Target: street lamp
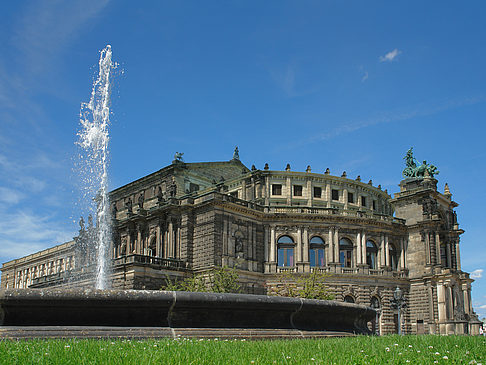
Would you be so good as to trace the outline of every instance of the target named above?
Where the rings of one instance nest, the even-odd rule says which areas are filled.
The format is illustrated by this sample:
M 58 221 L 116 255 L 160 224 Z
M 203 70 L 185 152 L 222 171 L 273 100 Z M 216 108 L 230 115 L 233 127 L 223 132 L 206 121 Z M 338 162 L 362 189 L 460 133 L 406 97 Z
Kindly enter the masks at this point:
M 398 334 L 400 335 L 402 334 L 401 321 L 401 313 L 402 309 L 406 307 L 407 305 L 404 298 L 403 291 L 397 286 L 393 294 L 393 298 L 391 301 L 391 307 L 398 310 Z

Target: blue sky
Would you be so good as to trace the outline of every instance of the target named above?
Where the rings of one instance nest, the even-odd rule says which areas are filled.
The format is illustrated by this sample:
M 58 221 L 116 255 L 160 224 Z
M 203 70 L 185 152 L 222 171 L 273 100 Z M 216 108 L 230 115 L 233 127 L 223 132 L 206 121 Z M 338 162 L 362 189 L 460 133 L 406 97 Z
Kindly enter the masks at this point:
M 100 50 L 111 43 L 114 58 L 120 65 L 112 97 L 110 187 L 115 188 L 170 164 L 176 151 L 183 151 L 186 162 L 230 160 L 235 145 L 239 146 L 242 162 L 262 168 L 268 162 L 271 169 L 283 169 L 288 162 L 293 170 L 304 171 L 309 164 L 314 172 L 323 172 L 327 167 L 338 176 L 345 170 L 350 178 L 358 175 L 397 193 L 406 150 L 414 145 L 416 157 L 438 165 L 440 190 L 448 182 L 458 207 L 459 224 L 466 232 L 461 239 L 462 269 L 474 273 L 473 296 L 476 311 L 486 317 L 486 252 L 483 247 L 486 198 L 481 185 L 486 181 L 485 165 L 486 67 L 486 5 L 479 1 L 455 2 L 268 1 L 264 2 L 236 1 L 175 2 L 89 1 L 45 1 L 37 2 L 3 2 L 0 11 L 0 263 L 70 239 L 76 231 L 79 211 L 76 177 L 72 170 L 80 103 L 89 99 Z

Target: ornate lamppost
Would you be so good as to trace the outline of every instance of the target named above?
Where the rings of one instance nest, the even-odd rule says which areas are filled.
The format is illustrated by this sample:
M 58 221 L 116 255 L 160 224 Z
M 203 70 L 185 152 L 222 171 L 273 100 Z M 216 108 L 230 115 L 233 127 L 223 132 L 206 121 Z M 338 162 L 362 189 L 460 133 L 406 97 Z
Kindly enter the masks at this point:
M 398 334 L 400 335 L 402 334 L 401 321 L 401 313 L 403 308 L 406 308 L 407 305 L 403 294 L 403 291 L 397 286 L 393 294 L 393 298 L 391 302 L 391 307 L 398 310 Z

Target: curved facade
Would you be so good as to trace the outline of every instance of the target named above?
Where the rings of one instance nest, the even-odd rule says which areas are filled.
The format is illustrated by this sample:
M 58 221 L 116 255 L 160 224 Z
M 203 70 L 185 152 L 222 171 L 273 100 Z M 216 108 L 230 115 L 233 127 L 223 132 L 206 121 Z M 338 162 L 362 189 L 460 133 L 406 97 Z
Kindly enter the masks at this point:
M 110 192 L 114 222 L 112 283 L 115 288 L 158 289 L 165 284 L 167 276 L 176 279 L 217 266 L 237 267 L 244 292 L 261 294 L 275 290 L 279 284 L 279 273 L 288 272 L 302 276 L 315 270 L 327 274 L 326 284 L 337 300 L 364 304 L 379 309 L 379 316 L 370 325 L 376 333 L 395 333 L 399 327 L 396 310 L 391 309 L 391 302 L 396 286 L 403 290 L 408 305 L 401 325 L 405 333 L 475 333 L 479 327 L 470 301 L 471 281 L 468 273 L 461 271 L 459 235 L 464 232 L 459 229 L 450 192 L 439 193 L 436 188 L 437 180 L 428 177 L 407 179 L 400 183 L 400 191 L 393 198 L 378 185 L 343 176 L 332 176 L 329 172 L 313 173 L 309 166 L 305 172 L 293 172 L 289 166 L 283 171 L 248 168 L 236 158 L 227 162 L 186 163 L 177 160 L 165 168 Z M 81 227 L 79 236 L 65 246 L 52 261 L 45 251 L 3 264 L 2 287 L 89 286 L 92 226 Z M 43 265 L 58 267 L 57 272 L 49 274 L 39 269 Z

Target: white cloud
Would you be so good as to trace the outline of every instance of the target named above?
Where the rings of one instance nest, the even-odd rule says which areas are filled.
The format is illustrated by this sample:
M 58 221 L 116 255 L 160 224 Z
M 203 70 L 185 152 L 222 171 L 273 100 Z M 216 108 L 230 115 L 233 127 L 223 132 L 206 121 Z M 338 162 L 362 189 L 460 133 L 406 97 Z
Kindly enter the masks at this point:
M 51 217 L 38 215 L 23 211 L 10 212 L 3 208 L 0 212 L 0 240 L 2 244 L 0 246 L 0 257 L 10 258 L 11 259 L 30 254 L 42 249 L 71 240 L 73 236 L 73 232 L 67 228 L 63 228 L 63 224 L 55 221 Z
M 477 269 L 473 271 L 470 274 L 470 278 L 474 279 L 478 279 L 482 278 L 483 269 Z
M 486 304 L 484 305 L 482 305 L 477 308 L 479 309 L 486 309 Z
M 372 118 L 362 120 L 346 122 L 329 131 L 322 133 L 314 133 L 305 143 L 316 141 L 328 140 L 344 134 L 351 133 L 361 129 L 380 124 L 409 120 L 418 117 L 433 115 L 448 110 L 468 105 L 472 105 L 485 102 L 486 100 L 486 96 L 483 95 L 472 98 L 468 98 L 450 101 L 447 101 L 442 104 L 434 106 L 424 105 L 418 106 L 405 111 L 391 112 L 384 112 L 377 116 Z M 295 144 L 289 144 L 289 146 L 295 146 Z
M 25 8 L 27 9 L 18 23 L 15 35 L 12 40 L 16 47 L 21 53 L 26 63 L 25 66 L 31 71 L 38 72 L 45 67 L 70 40 L 76 35 L 86 22 L 97 16 L 108 5 L 108 0 L 82 0 L 74 1 L 47 0 L 34 3 Z
M 367 71 L 365 71 L 365 73 L 362 78 L 361 81 L 362 82 L 366 81 L 368 79 L 369 75 Z
M 25 196 L 25 195 L 15 190 L 8 188 L 4 187 L 0 187 L 0 202 L 2 202 L 10 205 L 14 205 L 19 203 Z
M 391 62 L 395 60 L 398 55 L 402 53 L 401 51 L 396 48 L 395 49 L 387 53 L 383 56 L 380 56 L 380 62 Z

